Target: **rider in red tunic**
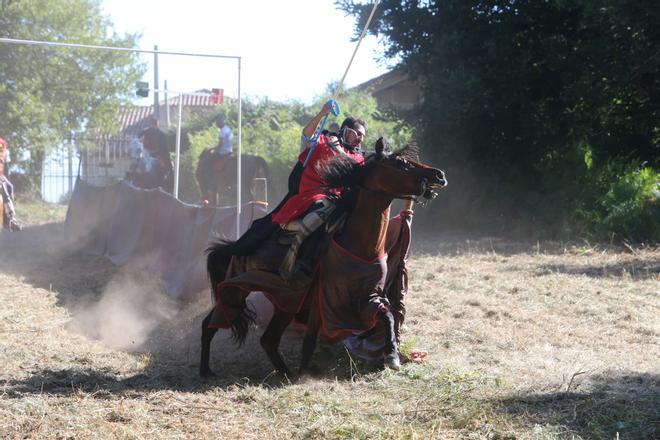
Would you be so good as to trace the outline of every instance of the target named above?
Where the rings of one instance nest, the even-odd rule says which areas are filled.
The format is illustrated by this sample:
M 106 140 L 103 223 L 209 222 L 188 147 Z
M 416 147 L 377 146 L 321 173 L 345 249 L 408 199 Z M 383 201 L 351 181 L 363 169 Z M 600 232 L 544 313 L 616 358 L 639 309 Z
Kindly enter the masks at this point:
M 349 149 L 342 146 L 337 137 L 330 134 L 320 134 L 316 148 L 312 153 L 309 161 L 302 174 L 297 194 L 291 197 L 273 216 L 273 223 L 286 224 L 305 214 L 314 203 L 325 198 L 330 194 L 340 195 L 340 190 L 327 188 L 327 184 L 318 173 L 317 164 L 330 159 L 339 154 L 344 154 L 349 156 L 359 163 L 364 163 L 363 153 L 356 149 Z M 298 161 L 303 164 L 309 151 L 309 146 L 299 156 Z M 364 130 L 363 125 L 359 128 Z
M 338 155 L 346 155 L 361 163 L 365 162 L 360 148 L 366 132 L 366 124 L 363 120 L 356 118 L 347 118 L 342 124 L 338 133 L 331 133 L 325 132 L 319 135 L 317 145 L 313 150 L 306 166 L 302 171 L 296 194 L 290 197 L 272 216 L 272 221 L 291 231 L 295 231 L 296 235 L 280 269 L 280 273 L 284 279 L 289 280 L 299 271 L 296 265 L 296 258 L 302 242 L 313 232 L 326 222 L 335 207 L 327 198 L 330 194 L 340 195 L 341 190 L 329 189 L 327 184 L 318 172 L 317 165 Z M 332 110 L 327 103 L 318 115 L 311 120 L 303 130 L 303 150 L 298 159 L 297 167 L 301 167 L 304 163 L 311 147 L 310 140 L 322 118 Z

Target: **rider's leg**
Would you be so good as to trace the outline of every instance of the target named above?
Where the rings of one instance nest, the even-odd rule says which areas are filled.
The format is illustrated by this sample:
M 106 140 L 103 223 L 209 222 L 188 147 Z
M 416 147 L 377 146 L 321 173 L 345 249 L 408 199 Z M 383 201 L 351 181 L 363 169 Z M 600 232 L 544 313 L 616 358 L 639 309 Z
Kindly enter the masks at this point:
M 289 281 L 293 279 L 295 275 L 302 275 L 298 269 L 296 262 L 300 248 L 307 237 L 326 223 L 327 220 L 335 208 L 334 204 L 326 199 L 315 203 L 307 214 L 299 221 L 295 223 L 295 235 L 290 247 L 281 264 L 279 272 L 283 279 Z M 290 223 L 287 227 L 294 227 Z

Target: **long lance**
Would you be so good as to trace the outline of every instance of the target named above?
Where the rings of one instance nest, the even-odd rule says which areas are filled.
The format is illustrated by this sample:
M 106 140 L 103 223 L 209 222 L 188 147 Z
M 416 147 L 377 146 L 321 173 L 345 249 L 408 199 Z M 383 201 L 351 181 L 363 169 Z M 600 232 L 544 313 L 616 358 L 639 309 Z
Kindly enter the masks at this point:
M 331 99 L 327 102 L 334 116 L 338 116 L 340 112 L 339 104 L 337 103 L 336 99 L 341 90 L 341 89 L 359 48 L 362 41 L 365 36 L 376 10 L 380 0 L 376 0 L 374 3 L 367 21 L 363 28 L 350 60 L 340 81 L 335 89 Z M 329 114 L 326 114 L 319 127 L 315 132 L 311 139 L 311 144 L 307 155 L 303 164 L 304 167 L 306 167 L 314 150 L 317 145 L 319 136 L 325 127 Z

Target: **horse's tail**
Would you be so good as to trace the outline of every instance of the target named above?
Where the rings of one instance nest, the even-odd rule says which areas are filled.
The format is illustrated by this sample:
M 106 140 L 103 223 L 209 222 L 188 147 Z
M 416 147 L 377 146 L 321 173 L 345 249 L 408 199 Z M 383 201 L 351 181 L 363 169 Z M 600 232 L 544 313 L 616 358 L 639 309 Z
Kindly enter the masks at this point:
M 207 248 L 207 269 L 209 276 L 214 299 L 217 299 L 218 289 L 218 285 L 224 280 L 233 256 L 241 253 L 242 244 L 238 241 L 221 241 L 213 244 Z M 240 306 L 239 316 L 231 323 L 232 333 L 232 338 L 240 347 L 244 344 L 250 327 L 255 324 L 256 317 L 256 313 L 248 307 L 244 297 Z
M 232 335 L 232 340 L 240 347 L 244 344 L 250 327 L 255 325 L 256 321 L 256 312 L 248 307 L 244 298 L 241 305 L 241 309 L 238 317 L 231 323 Z
M 259 156 L 254 156 L 256 162 L 258 166 L 262 171 L 263 175 L 260 177 L 265 177 L 270 183 L 271 178 L 270 169 L 267 163 L 263 157 Z
M 263 157 L 250 154 L 248 154 L 243 156 L 244 163 L 243 182 L 244 187 L 250 188 L 250 192 L 251 200 L 255 200 L 254 197 L 258 195 L 253 192 L 254 188 L 253 186 L 255 178 L 265 178 L 269 184 L 271 181 L 271 173 L 268 164 Z
M 270 169 L 266 161 L 263 157 L 259 156 L 255 156 L 258 158 L 257 160 L 260 166 L 265 170 L 266 174 L 265 178 L 266 177 L 270 177 Z
M 221 241 L 210 245 L 206 250 L 207 254 L 207 270 L 211 285 L 214 301 L 217 294 L 217 287 L 224 279 L 230 263 L 231 259 L 235 252 L 235 242 L 231 241 Z
M 207 160 L 211 150 L 211 148 L 206 148 L 199 154 L 195 170 L 195 176 L 198 182 L 200 181 L 200 177 L 206 172 L 208 160 Z

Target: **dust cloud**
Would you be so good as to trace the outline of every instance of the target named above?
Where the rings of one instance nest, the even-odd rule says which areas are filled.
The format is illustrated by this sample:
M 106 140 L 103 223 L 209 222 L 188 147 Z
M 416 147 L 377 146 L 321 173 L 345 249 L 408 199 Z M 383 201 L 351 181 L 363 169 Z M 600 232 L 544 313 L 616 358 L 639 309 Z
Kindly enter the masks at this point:
M 129 351 L 143 350 L 151 334 L 158 327 L 170 322 L 176 317 L 179 307 L 175 301 L 169 298 L 163 293 L 158 281 L 142 274 L 126 273 L 120 273 L 111 280 L 99 297 L 82 301 L 78 299 L 77 304 L 71 307 L 72 319 L 68 326 L 70 330 L 82 334 L 91 339 L 97 339 L 109 347 Z

